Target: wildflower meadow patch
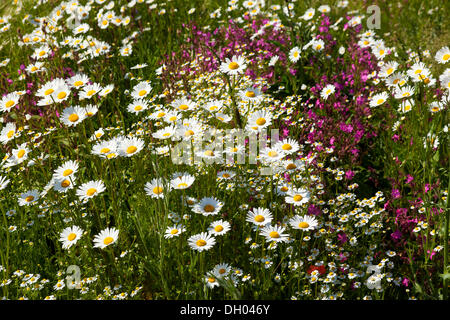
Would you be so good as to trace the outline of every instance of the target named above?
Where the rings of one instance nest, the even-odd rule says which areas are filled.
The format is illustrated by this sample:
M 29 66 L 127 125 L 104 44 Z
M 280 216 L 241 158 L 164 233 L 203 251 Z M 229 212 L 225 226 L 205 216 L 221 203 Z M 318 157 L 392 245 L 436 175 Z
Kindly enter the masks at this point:
M 449 288 L 449 115 L 450 89 L 448 7 L 445 1 L 376 1 L 280 1 L 248 0 L 212 1 L 106 0 L 40 1 L 15 0 L 0 7 L 0 298 L 16 300 L 447 300 Z M 407 35 L 398 26 L 414 18 L 422 31 Z M 185 315 L 203 311 L 187 305 Z M 268 312 L 268 306 L 262 305 L 255 310 Z

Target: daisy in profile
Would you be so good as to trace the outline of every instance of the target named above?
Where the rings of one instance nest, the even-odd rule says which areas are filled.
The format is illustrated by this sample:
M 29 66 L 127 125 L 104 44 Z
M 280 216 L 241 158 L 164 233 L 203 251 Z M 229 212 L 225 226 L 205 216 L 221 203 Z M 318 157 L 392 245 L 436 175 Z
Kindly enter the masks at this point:
M 206 251 L 212 248 L 216 242 L 215 237 L 208 233 L 204 232 L 192 236 L 188 239 L 188 243 L 190 247 L 194 250 L 201 252 L 202 251 Z
M 280 226 L 276 226 L 266 225 L 265 227 L 261 229 L 261 235 L 265 237 L 267 241 L 281 242 L 285 242 L 288 241 L 289 236 L 288 234 L 284 234 L 285 228 Z
M 169 192 L 170 190 L 170 186 L 165 187 L 165 185 L 162 179 L 156 178 L 151 180 L 151 181 L 146 183 L 144 189 L 147 195 L 151 196 L 153 198 L 164 198 L 164 191 Z
M 117 144 L 113 141 L 101 141 L 94 145 L 91 152 L 92 154 L 97 155 L 103 158 L 108 158 L 108 155 L 112 154 L 116 154 L 117 156 Z
M 221 72 L 226 73 L 224 74 L 234 75 L 239 74 L 244 72 L 247 66 L 245 62 L 245 61 L 244 57 L 240 56 L 234 56 L 230 59 L 226 58 L 224 62 L 222 62 L 219 68 Z
M 77 226 L 71 226 L 73 227 L 68 227 L 63 230 L 60 234 L 60 237 L 59 241 L 62 242 L 62 248 L 64 249 L 68 249 L 75 244 L 76 244 L 81 237 L 84 231 L 80 228 Z
M 85 107 L 84 108 L 85 112 L 85 116 L 87 117 L 91 117 L 95 115 L 98 111 L 98 106 L 90 104 L 89 104 Z
M 61 122 L 70 127 L 74 127 L 76 126 L 83 121 L 86 117 L 86 113 L 84 109 L 82 107 L 78 106 L 73 106 L 75 107 L 68 107 L 64 109 L 60 117 Z
M 133 99 L 138 99 L 146 97 L 150 92 L 152 88 L 149 82 L 143 81 L 134 86 L 131 95 Z
M 297 47 L 292 48 L 289 53 L 289 60 L 294 63 L 296 63 L 300 58 L 301 50 L 300 48 L 296 46 Z
M 171 187 L 174 189 L 183 190 L 188 188 L 192 185 L 195 180 L 195 177 L 189 174 L 175 174 L 170 182 Z
M 398 63 L 394 61 L 392 61 L 384 64 L 380 69 L 379 74 L 378 72 L 379 77 L 384 78 L 386 78 L 390 76 L 396 71 L 398 67 Z
M 91 181 L 83 184 L 77 189 L 76 194 L 80 199 L 81 200 L 87 200 L 96 196 L 101 193 L 106 189 L 103 182 L 100 180 L 96 180 L 98 181 Z
M 294 171 L 299 170 L 303 171 L 305 169 L 305 165 L 303 161 L 299 160 L 285 160 L 287 161 L 282 161 L 282 166 L 284 171 Z
M 20 194 L 18 201 L 19 206 L 28 206 L 34 204 L 39 198 L 39 192 L 36 190 L 33 190 Z
M 410 86 L 404 86 L 400 88 L 398 87 L 397 87 L 394 93 L 394 97 L 397 99 L 401 99 L 411 97 L 413 94 L 414 96 L 414 87 Z
M 302 205 L 306 203 L 310 200 L 310 192 L 303 188 L 295 188 L 293 189 L 292 189 L 287 192 L 287 196 L 285 198 L 286 203 L 291 204 L 295 205 L 293 206 L 298 206 Z
M 239 96 L 240 96 L 242 100 L 253 101 L 257 101 L 263 98 L 262 94 L 260 90 L 256 88 L 255 88 L 250 87 L 246 89 L 239 92 Z
M 180 98 L 182 99 L 178 99 L 172 102 L 172 107 L 179 111 L 190 111 L 195 109 L 196 108 L 196 104 L 192 101 L 189 100 L 185 98 Z
M 370 104 L 369 104 L 371 108 L 381 105 L 384 103 L 385 103 L 388 98 L 389 97 L 387 92 L 382 92 L 372 96 L 372 97 L 370 100 Z
M 410 99 L 406 99 L 408 100 L 403 100 L 400 105 L 398 111 L 402 113 L 406 113 L 412 110 L 412 109 L 414 105 L 413 101 Z
M 126 157 L 130 157 L 140 152 L 144 147 L 145 142 L 141 139 L 132 137 L 133 138 L 128 138 L 124 139 L 118 147 L 119 154 Z
M 443 47 L 439 50 L 436 52 L 435 59 L 438 63 L 443 64 L 448 63 L 446 62 L 450 61 L 450 51 L 449 47 L 445 46 L 446 47 Z
M 152 135 L 154 138 L 163 140 L 168 139 L 173 137 L 176 131 L 176 127 L 172 125 L 173 126 L 168 126 L 153 133 Z
M 249 116 L 247 125 L 250 129 L 259 131 L 271 125 L 272 121 L 272 115 L 270 112 L 264 111 L 256 111 Z
M 216 278 L 214 274 L 210 273 L 204 277 L 204 281 L 207 287 L 211 289 L 215 287 L 220 287 L 220 285 Z
M 54 178 L 60 180 L 66 179 L 69 178 L 74 179 L 75 175 L 78 170 L 79 167 L 77 162 L 75 161 L 70 160 L 65 162 L 54 171 Z
M 14 139 L 16 134 L 16 127 L 15 123 L 9 122 L 11 123 L 7 123 L 3 128 L 0 133 L 0 142 L 3 144 L 7 144 L 9 141 Z
M 166 230 L 164 236 L 165 239 L 169 239 L 180 236 L 180 234 L 186 231 L 185 227 L 180 224 L 178 224 L 171 227 L 169 225 Z
M 5 112 L 7 112 L 17 105 L 20 97 L 17 93 L 10 93 L 5 96 L 1 98 L 0 103 L 0 111 Z
M 229 222 L 223 220 L 219 220 L 211 223 L 209 229 L 208 228 L 209 233 L 215 236 L 219 236 L 223 235 L 228 232 L 231 228 L 231 226 Z
M 110 93 L 111 93 L 114 88 L 114 85 L 112 84 L 110 84 L 104 87 L 103 88 L 98 94 L 100 97 L 104 97 Z
M 253 208 L 252 210 L 248 211 L 247 218 L 246 216 L 246 221 L 254 224 L 257 226 L 265 226 L 266 224 L 270 224 L 273 218 L 271 213 L 269 209 L 263 208 Z
M 321 96 L 324 100 L 327 100 L 328 97 L 335 92 L 335 86 L 331 84 L 329 84 L 323 88 L 320 94 Z
M 114 228 L 107 228 L 103 230 L 99 233 L 99 234 L 95 236 L 93 241 L 94 243 L 94 248 L 99 248 L 103 249 L 110 245 L 115 243 L 117 241 L 119 234 L 119 230 L 118 230 Z
M 0 190 L 1 190 L 5 189 L 8 185 L 10 181 L 7 177 L 0 176 Z
M 140 69 L 144 68 L 148 66 L 149 65 L 145 63 L 143 64 L 138 64 L 130 68 L 131 70 Z
M 221 171 L 217 172 L 217 175 L 218 179 L 222 179 L 227 180 L 232 179 L 234 178 L 236 174 L 234 172 L 227 170 L 223 171 Z
M 192 210 L 196 213 L 201 214 L 205 216 L 213 215 L 217 215 L 223 206 L 223 203 L 221 202 L 217 199 L 213 197 L 206 197 L 202 199 L 199 202 L 193 206 Z
M 204 109 L 210 112 L 214 113 L 220 111 L 223 107 L 223 103 L 225 102 L 218 100 L 212 100 L 214 101 L 210 101 L 203 106 Z
M 297 215 L 295 216 L 289 220 L 289 224 L 290 224 L 292 228 L 304 231 L 309 231 L 314 229 L 317 227 L 318 223 L 315 217 L 306 215 L 304 216 L 299 216 Z

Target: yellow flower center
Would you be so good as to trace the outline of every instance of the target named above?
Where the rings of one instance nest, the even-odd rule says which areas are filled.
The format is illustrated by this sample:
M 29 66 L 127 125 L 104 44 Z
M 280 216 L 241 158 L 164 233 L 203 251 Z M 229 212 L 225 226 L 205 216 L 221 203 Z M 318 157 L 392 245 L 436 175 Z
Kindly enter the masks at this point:
M 106 237 L 103 241 L 104 244 L 107 245 L 108 245 L 114 241 L 115 240 L 111 237 Z
M 269 233 L 269 236 L 272 238 L 279 238 L 280 236 L 278 232 L 274 231 L 273 231 Z
M 385 52 L 382 48 L 379 52 L 379 55 L 383 55 Z
M 179 109 L 184 111 L 185 110 L 189 109 L 189 106 L 185 104 L 183 104 L 179 106 Z
M 95 194 L 97 191 L 97 189 L 93 188 L 91 188 L 87 190 L 86 194 L 87 196 L 91 196 Z
M 301 201 L 303 198 L 303 196 L 301 195 L 295 195 L 293 198 L 294 201 L 297 202 Z
M 297 168 L 297 166 L 293 163 L 289 163 L 286 167 L 287 170 L 292 170 Z
M 166 137 L 170 136 L 172 134 L 170 133 L 164 133 L 163 136 Z
M 38 70 L 39 69 L 35 66 L 33 66 L 30 70 L 32 71 L 30 72 L 34 72 Z
M 382 104 L 384 101 L 384 99 L 378 99 L 377 102 L 377 104 Z
M 34 196 L 30 195 L 31 196 L 27 196 L 25 199 L 26 202 L 30 202 L 34 200 Z
M 57 98 L 60 99 L 64 99 L 67 95 L 67 93 L 63 91 L 63 92 L 58 93 Z
M 45 51 L 41 51 L 39 54 L 40 57 L 44 56 L 46 53 Z
M 269 157 L 275 157 L 279 154 L 275 151 L 269 151 L 268 154 Z
M 8 108 L 12 107 L 15 103 L 14 101 L 10 100 L 11 101 L 7 101 L 5 105 L 6 108 Z
M 17 158 L 19 158 L 19 159 L 23 157 L 25 153 L 25 150 L 21 149 L 17 154 Z
M 220 232 L 224 230 L 224 229 L 221 225 L 217 225 L 214 229 L 216 232 Z
M 288 187 L 284 186 L 279 189 L 284 192 L 288 191 Z
M 185 136 L 190 136 L 194 135 L 194 132 L 191 130 L 189 130 L 185 132 Z
M 106 153 L 110 152 L 110 149 L 108 148 L 103 148 L 99 151 L 102 153 Z
M 260 126 L 264 125 L 266 122 L 267 121 L 263 118 L 260 118 L 256 120 L 256 124 Z
M 126 150 L 127 153 L 130 154 L 135 153 L 137 151 L 137 147 L 135 146 L 129 146 Z
M 204 152 L 204 155 L 207 156 L 214 156 L 214 152 L 212 150 L 208 150 Z
M 450 58 L 450 54 L 445 54 L 442 59 L 445 61 L 449 60 Z
M 70 181 L 66 179 L 67 180 L 62 181 L 61 183 L 61 187 L 65 188 L 69 186 L 70 185 Z
M 161 194 L 163 192 L 163 188 L 158 186 L 153 188 L 153 193 L 156 194 Z
M 284 144 L 282 147 L 283 150 L 291 150 L 292 148 L 293 147 L 289 144 Z
M 216 106 L 212 106 L 208 108 L 210 109 L 209 110 L 213 111 L 218 109 L 218 107 Z
M 265 221 L 265 217 L 261 215 L 256 215 L 254 218 L 255 221 L 260 223 L 261 222 Z
M 208 282 L 213 283 L 216 281 L 215 278 L 209 277 L 208 280 Z
M 87 92 L 87 96 L 91 96 L 95 94 L 96 92 L 96 90 L 90 90 Z
M 308 223 L 303 221 L 304 222 L 300 222 L 298 226 L 299 228 L 304 229 L 308 228 L 309 226 L 309 224 Z
M 394 70 L 392 67 L 387 70 L 387 74 L 390 75 L 393 71 Z
M 245 95 L 247 96 L 245 97 L 249 97 L 252 98 L 256 96 L 255 92 L 251 91 L 247 91 Z
M 208 204 L 206 205 L 205 205 L 203 209 L 204 209 L 205 212 L 213 212 L 215 209 L 216 208 L 212 205 Z
M 14 130 L 10 130 L 7 134 L 7 137 L 10 139 L 14 134 L 15 133 Z
M 172 229 L 170 233 L 173 235 L 177 234 L 179 232 L 178 229 Z
M 147 94 L 147 91 L 145 90 L 140 90 L 138 94 L 139 96 L 143 96 Z
M 79 120 L 79 116 L 76 114 L 71 114 L 68 118 L 69 121 L 71 122 L 75 122 Z
M 184 187 L 184 188 L 188 186 L 186 183 L 183 182 L 178 184 L 178 188 L 180 188 Z
M 239 64 L 236 62 L 232 62 L 230 63 L 229 63 L 228 67 L 230 68 L 228 69 L 235 70 L 239 68 Z
M 224 173 L 222 176 L 222 177 L 227 178 L 231 177 L 230 176 L 228 173 Z
M 64 177 L 68 176 L 73 173 L 73 170 L 71 169 L 67 169 L 63 171 L 63 175 Z
M 201 239 L 200 239 L 196 241 L 196 245 L 200 247 L 202 247 L 206 245 L 207 244 L 205 240 Z
M 69 241 L 73 241 L 76 237 L 76 234 L 74 233 L 70 233 L 67 238 Z

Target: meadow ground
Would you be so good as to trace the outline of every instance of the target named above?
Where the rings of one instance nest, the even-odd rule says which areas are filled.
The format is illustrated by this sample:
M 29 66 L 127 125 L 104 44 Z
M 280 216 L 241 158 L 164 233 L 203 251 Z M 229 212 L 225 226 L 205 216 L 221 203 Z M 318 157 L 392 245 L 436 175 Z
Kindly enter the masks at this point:
M 409 300 L 448 300 L 449 170 L 448 112 L 450 97 L 449 1 L 276 1 L 252 0 L 208 1 L 106 0 L 44 1 L 7 1 L 0 3 L 0 296 L 10 300 L 145 299 Z

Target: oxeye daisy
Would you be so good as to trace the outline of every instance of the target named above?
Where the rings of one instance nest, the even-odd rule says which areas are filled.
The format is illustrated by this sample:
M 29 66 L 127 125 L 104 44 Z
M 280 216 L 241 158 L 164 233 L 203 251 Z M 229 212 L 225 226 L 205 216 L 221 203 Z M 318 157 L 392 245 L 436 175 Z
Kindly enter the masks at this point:
M 254 208 L 248 212 L 246 217 L 246 221 L 254 224 L 257 226 L 265 226 L 266 224 L 270 224 L 273 218 L 271 213 L 269 209 L 263 208 Z
M 181 98 L 176 100 L 171 104 L 174 109 L 181 111 L 190 111 L 195 109 L 196 108 L 196 104 L 192 101 L 189 100 L 185 98 Z
M 218 100 L 212 100 L 214 101 L 210 101 L 203 106 L 204 109 L 210 112 L 216 112 L 220 111 L 223 107 L 223 103 L 225 102 Z
M 115 142 L 113 141 L 104 141 L 98 143 L 94 145 L 91 152 L 96 155 L 100 156 L 104 158 L 107 158 L 109 154 L 116 154 L 117 150 L 117 146 Z
M 193 206 L 192 210 L 196 213 L 201 214 L 205 216 L 213 215 L 217 215 L 223 206 L 223 203 L 221 202 L 217 199 L 213 197 L 206 197 L 202 199 L 199 202 Z
M 270 112 L 262 111 L 256 111 L 249 116 L 247 126 L 250 129 L 259 131 L 271 125 L 272 121 L 272 115 Z
M 218 236 L 223 235 L 228 232 L 231 228 L 231 226 L 229 222 L 223 220 L 219 220 L 211 223 L 209 229 L 208 228 L 209 233 L 215 236 Z
M 261 159 L 266 161 L 270 163 L 271 162 L 275 162 L 282 159 L 286 154 L 282 151 L 279 149 L 275 147 L 274 148 L 268 147 L 260 151 L 260 155 Z
M 372 96 L 372 97 L 370 100 L 370 104 L 369 104 L 372 108 L 383 104 L 384 103 L 385 103 L 388 98 L 389 97 L 387 92 L 382 92 Z
M 99 233 L 99 234 L 95 236 L 93 241 L 94 243 L 94 248 L 99 248 L 103 249 L 110 245 L 114 244 L 117 240 L 119 235 L 119 230 L 118 230 L 114 228 L 107 228 L 103 230 Z
M 207 274 L 209 275 L 205 276 L 204 281 L 207 287 L 211 289 L 215 287 L 219 287 L 220 285 L 215 276 L 216 275 L 211 274 Z
M 131 95 L 133 99 L 138 99 L 146 97 L 150 92 L 152 88 L 149 82 L 143 81 L 134 86 Z
M 77 162 L 75 161 L 70 160 L 65 162 L 54 171 L 54 175 L 55 179 L 62 179 L 69 178 L 69 177 L 73 178 L 76 173 L 77 172 L 79 167 Z
M 82 23 L 84 24 L 81 24 L 77 27 L 73 29 L 74 36 L 75 35 L 77 35 L 83 33 L 83 34 L 89 31 L 90 27 L 87 23 Z
M 88 76 L 84 74 L 80 73 L 79 73 L 66 80 L 67 84 L 72 87 L 77 89 L 81 88 L 87 84 L 88 84 L 89 80 Z
M 297 152 L 300 148 L 298 142 L 293 139 L 289 138 L 277 142 L 275 145 L 275 148 L 279 149 L 280 151 L 285 153 L 286 154 L 291 154 Z
M 88 84 L 83 87 L 79 94 L 79 96 L 81 100 L 86 99 L 90 99 L 96 95 L 96 94 L 102 90 L 102 88 L 98 83 L 94 83 L 92 84 Z
M 260 90 L 256 88 L 249 87 L 244 90 L 242 90 L 239 92 L 239 96 L 240 96 L 242 100 L 253 101 L 257 101 L 263 98 L 262 94 Z
M 166 109 L 161 109 L 152 113 L 149 117 L 150 119 L 155 120 L 163 119 L 167 114 L 169 111 Z
M 13 123 L 7 123 L 3 128 L 0 133 L 0 142 L 4 144 L 8 143 L 11 140 L 15 138 L 16 134 L 16 125 Z
M 325 43 L 324 42 L 322 39 L 317 39 L 319 40 L 314 40 L 311 42 L 311 46 L 313 49 L 314 50 L 319 52 L 323 50 L 324 48 Z
M 398 64 L 397 62 L 393 61 L 389 62 L 388 62 L 383 65 L 378 73 L 379 77 L 385 78 L 390 76 L 397 70 Z
M 226 179 L 224 180 L 232 179 L 234 178 L 236 174 L 234 172 L 227 170 L 225 171 L 221 171 L 217 172 L 217 177 L 221 179 Z
M 289 235 L 288 234 L 284 234 L 285 228 L 280 226 L 276 226 L 266 225 L 265 227 L 261 229 L 261 235 L 265 237 L 267 241 L 282 242 L 287 242 L 288 240 Z
M 298 215 L 295 216 L 289 220 L 289 224 L 290 224 L 292 228 L 304 231 L 309 231 L 314 229 L 317 227 L 318 223 L 315 217 L 304 215 L 306 216 L 297 216 Z
M 137 99 L 139 100 L 135 100 L 130 104 L 128 105 L 127 110 L 127 111 L 132 113 L 137 114 L 143 111 L 147 110 L 148 106 L 148 102 L 142 99 Z
M 84 231 L 80 228 L 77 226 L 71 226 L 73 227 L 68 227 L 63 230 L 60 234 L 60 238 L 59 241 L 62 242 L 62 248 L 65 249 L 69 249 L 72 245 L 76 244 L 81 237 Z
M 188 239 L 188 243 L 190 247 L 194 250 L 201 252 L 202 251 L 206 251 L 212 248 L 216 242 L 215 237 L 208 233 L 204 232 L 192 236 Z
M 176 130 L 176 127 L 172 125 L 173 126 L 168 126 L 153 133 L 152 135 L 154 138 L 163 140 L 171 138 L 175 134 Z
M 181 174 L 177 175 L 174 175 L 174 176 L 170 182 L 170 184 L 173 189 L 177 189 L 181 190 L 189 188 L 193 183 L 195 181 L 195 177 L 191 175 L 187 174 Z
M 39 192 L 36 190 L 33 190 L 20 194 L 18 201 L 19 206 L 26 206 L 34 204 L 39 198 Z
M 229 123 L 232 119 L 232 117 L 226 114 L 218 112 L 217 114 L 216 112 L 215 118 L 222 122 L 223 123 Z
M 0 190 L 1 190 L 5 189 L 8 185 L 10 181 L 7 177 L 0 176 Z
M 229 275 L 232 270 L 232 267 L 227 263 L 221 263 L 219 264 L 218 264 L 213 268 L 212 273 L 218 277 L 224 277 L 228 275 Z
M 315 9 L 314 8 L 310 8 L 307 10 L 306 11 L 302 17 L 303 19 L 308 21 L 309 20 L 313 18 L 315 13 Z
M 164 238 L 168 239 L 172 238 L 177 237 L 182 233 L 186 231 L 185 227 L 179 224 L 171 227 L 170 226 L 168 227 L 167 228 L 165 232 Z
M 335 92 L 335 86 L 331 84 L 329 84 L 323 88 L 320 95 L 325 100 L 327 100 L 329 96 Z
M 104 97 L 110 93 L 111 93 L 114 88 L 114 85 L 112 84 L 110 84 L 104 87 L 103 88 L 98 94 L 100 97 Z
M 445 46 L 446 47 L 443 47 L 439 50 L 436 52 L 435 59 L 438 63 L 443 64 L 448 63 L 446 62 L 450 61 L 450 51 L 449 47 Z
M 144 140 L 137 138 L 125 138 L 121 143 L 118 148 L 119 153 L 121 156 L 130 157 L 138 153 L 144 148 L 144 144 L 145 144 Z
M 70 90 L 69 86 L 67 85 L 63 79 L 55 79 L 54 86 L 54 91 L 51 95 L 51 99 L 52 98 L 54 102 L 59 103 L 64 101 L 68 99 L 69 98 Z
M 293 189 L 292 189 L 287 192 L 287 196 L 285 198 L 286 203 L 295 205 L 296 206 L 302 205 L 306 203 L 310 200 L 310 192 L 303 188 L 295 188 Z
M 17 148 L 12 150 L 12 161 L 13 161 L 17 164 L 21 163 L 27 159 L 28 158 L 28 154 L 30 151 L 31 150 L 27 147 L 26 143 L 20 144 Z
M 75 106 L 73 107 L 68 107 L 64 109 L 60 117 L 62 123 L 63 123 L 68 126 L 75 126 L 82 122 L 86 117 L 86 113 L 84 109 L 79 106 Z
M 106 189 L 103 182 L 100 180 L 96 180 L 98 181 L 91 181 L 83 184 L 77 189 L 76 193 L 80 200 L 87 200 L 96 196 L 101 193 Z
M 146 183 L 144 189 L 147 195 L 151 196 L 153 198 L 164 198 L 164 192 L 169 192 L 170 190 L 170 186 L 165 186 L 164 180 L 156 178 L 151 180 L 151 181 Z
M 224 62 L 222 62 L 219 68 L 221 72 L 232 75 L 243 73 L 247 65 L 246 65 L 244 57 L 240 56 L 234 56 L 230 59 L 226 58 Z
M 402 113 L 406 113 L 412 110 L 412 109 L 414 105 L 412 100 L 408 99 L 407 100 L 403 100 L 400 105 L 398 111 Z
M 87 117 L 91 117 L 95 115 L 98 111 L 98 106 L 90 104 L 84 108 L 85 112 L 85 116 Z
M 296 63 L 300 58 L 301 50 L 300 48 L 296 46 L 297 47 L 292 48 L 289 53 L 289 58 L 291 62 Z
M 61 192 L 65 192 L 73 188 L 73 180 L 70 178 L 64 178 L 60 179 L 54 179 L 53 183 L 53 187 L 56 191 Z
M 394 97 L 397 99 L 407 98 L 412 96 L 413 94 L 414 96 L 414 87 L 410 86 L 406 86 L 399 88 L 397 87 L 394 93 Z
M 17 105 L 20 97 L 17 93 L 10 93 L 5 96 L 2 97 L 0 101 L 0 111 L 7 112 Z
M 165 121 L 170 124 L 174 124 L 181 118 L 180 113 L 179 113 L 175 110 L 176 111 L 168 112 L 164 118 L 164 122 Z M 183 127 L 188 127 L 186 126 L 185 126 Z
M 304 162 L 300 160 L 294 160 L 296 161 L 289 160 L 285 160 L 287 161 L 282 161 L 283 170 L 288 171 L 294 171 L 299 170 L 303 171 L 305 168 Z

